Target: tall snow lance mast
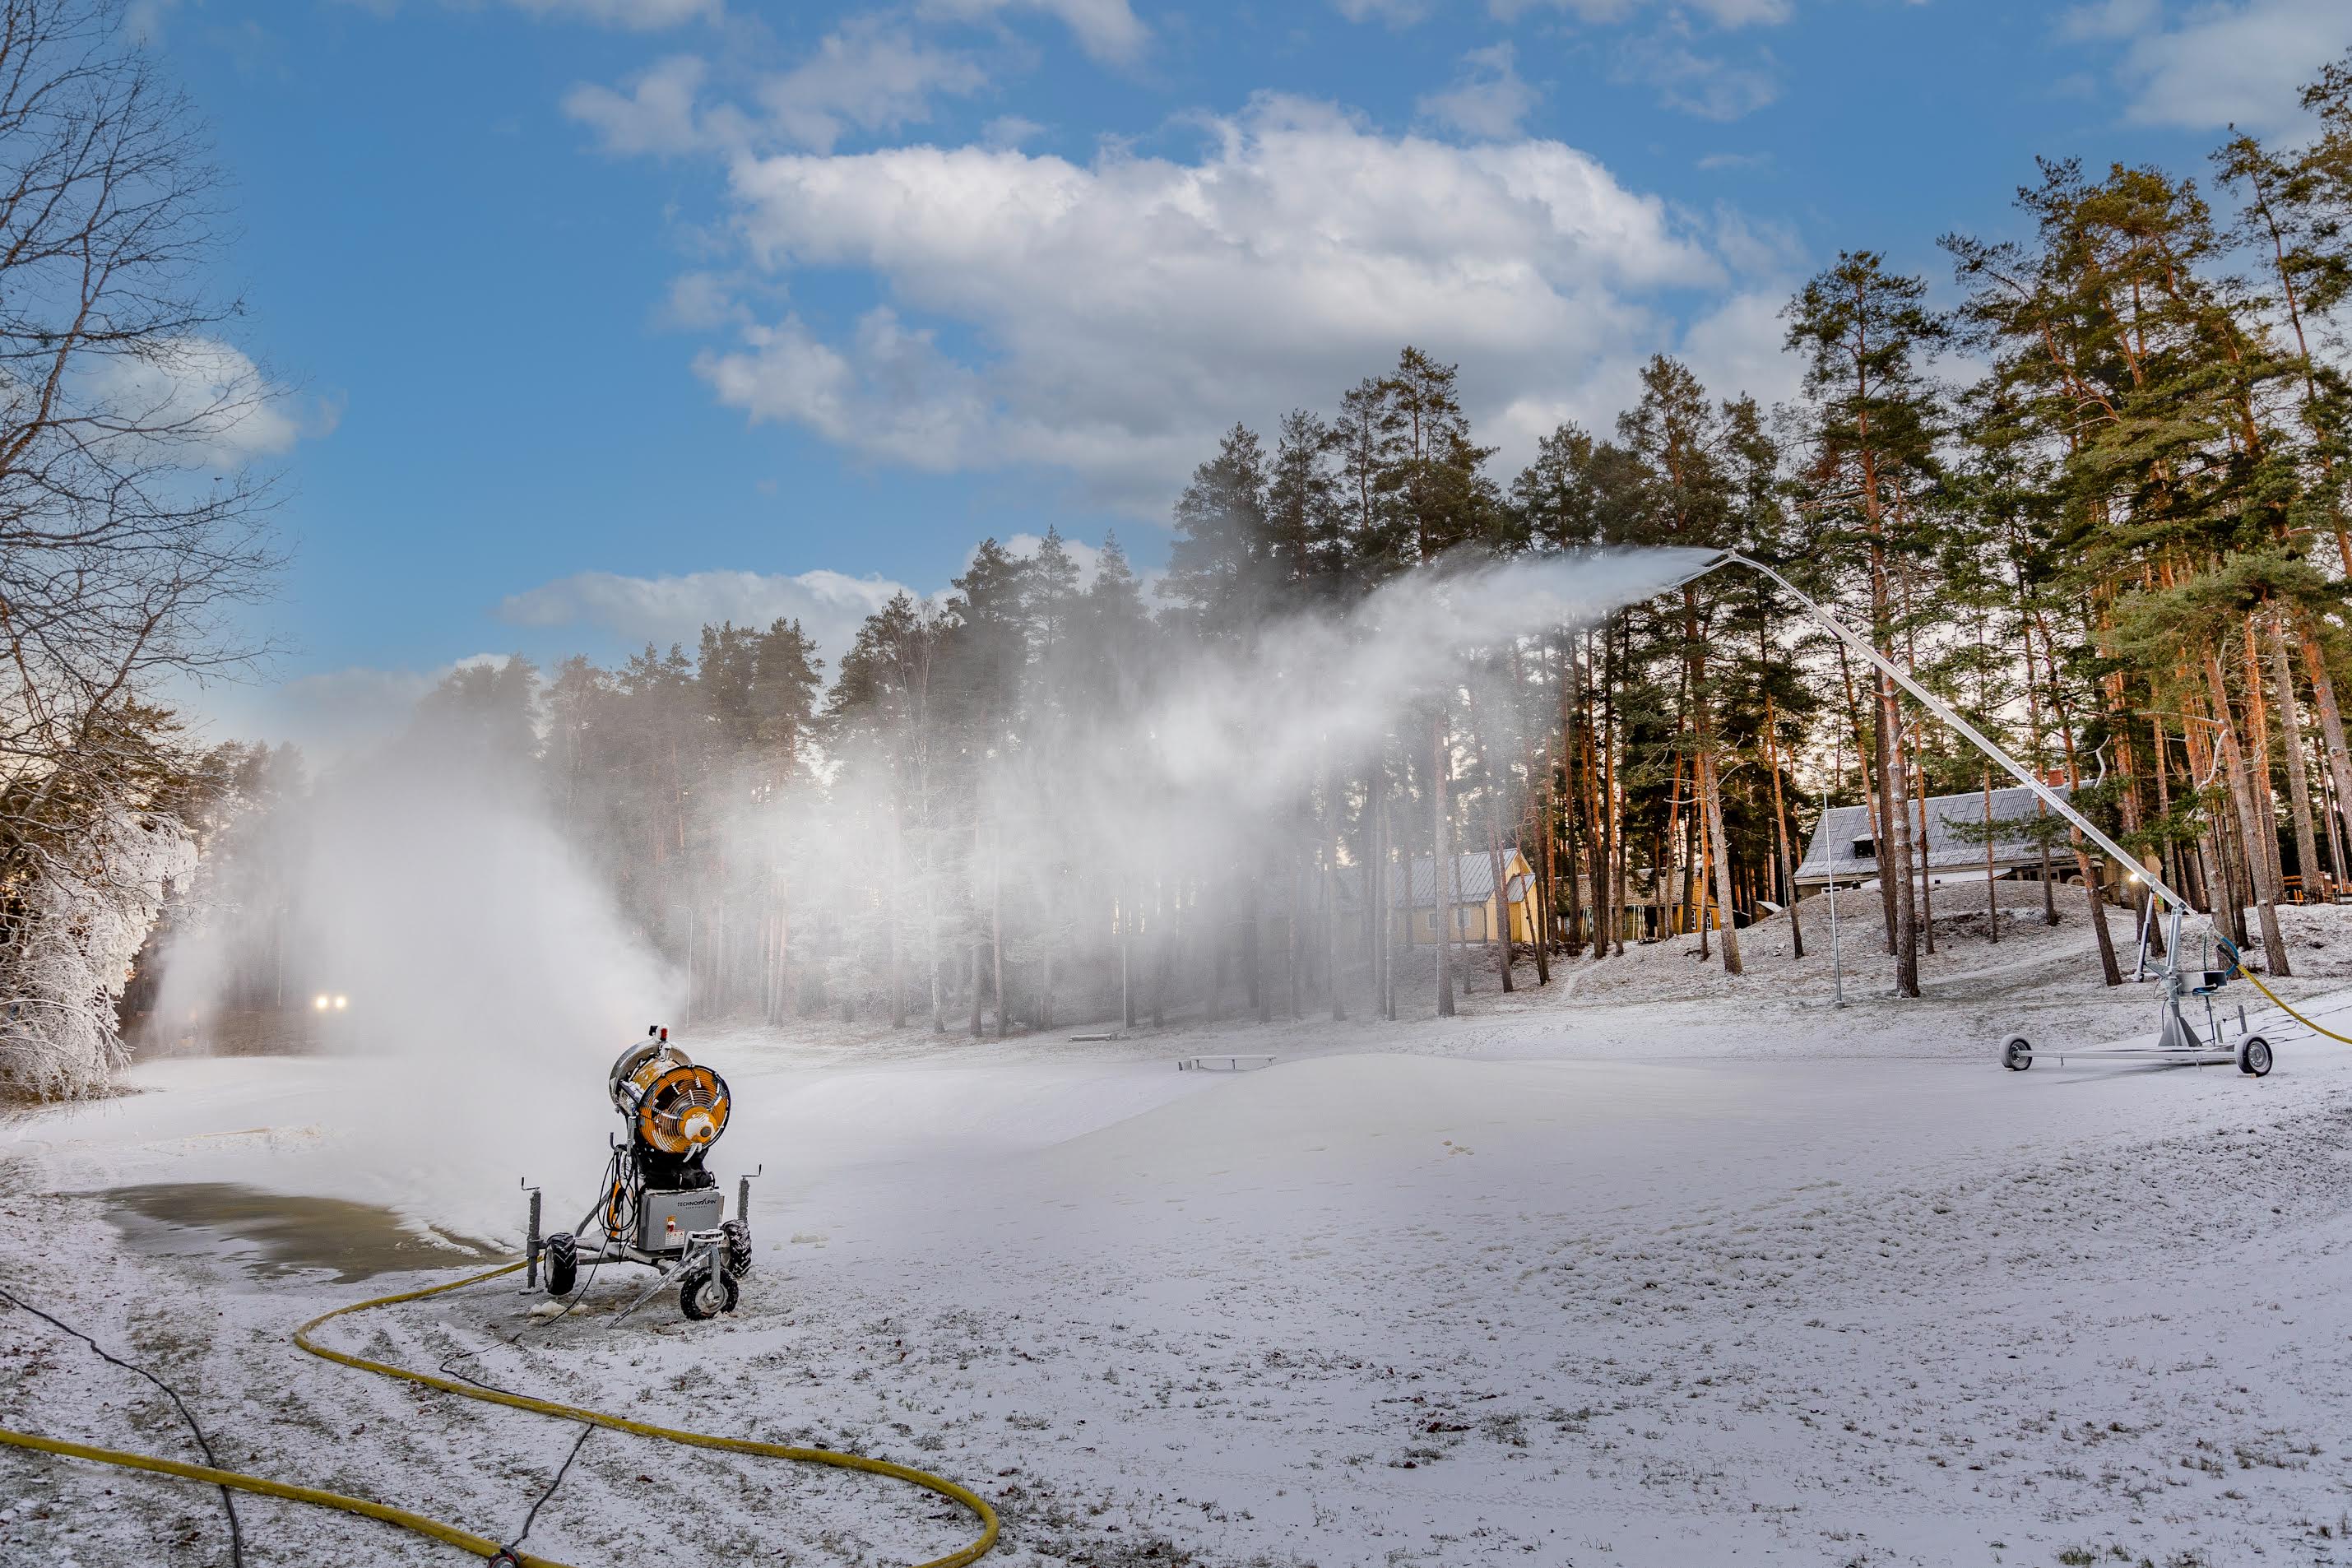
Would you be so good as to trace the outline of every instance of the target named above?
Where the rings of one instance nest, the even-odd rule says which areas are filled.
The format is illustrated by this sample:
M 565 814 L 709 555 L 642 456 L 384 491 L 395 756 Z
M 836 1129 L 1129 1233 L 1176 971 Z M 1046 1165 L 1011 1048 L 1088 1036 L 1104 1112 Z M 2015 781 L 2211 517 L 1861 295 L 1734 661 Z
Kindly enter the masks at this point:
M 2235 1041 L 2227 1038 L 2227 1021 L 2218 1016 L 2211 998 L 2228 979 L 2244 971 L 2236 950 L 2214 933 L 2230 956 L 2226 966 L 2214 968 L 2201 952 L 2194 969 L 2185 963 L 2182 925 L 2190 906 L 2151 868 L 2126 850 L 2020 762 L 1995 744 L 1871 644 L 1841 623 L 1770 567 L 1734 551 L 1724 550 L 1667 586 L 1677 586 L 1731 564 L 1749 568 L 1772 580 L 1852 651 L 1885 674 L 2016 779 L 2118 864 L 2130 868 L 2161 903 L 2152 904 L 2138 937 L 2140 973 L 2146 975 L 2156 921 L 2165 919 L 2163 952 L 2155 973 L 2162 987 L 2155 1039 L 2145 1045 L 2066 1051 L 2057 1057 L 2062 1063 L 2070 1057 L 2155 1058 L 2187 1064 L 2225 1064 L 2234 1061 L 2242 1072 L 2260 1078 L 2273 1065 L 2271 1047 L 2263 1036 L 2251 1032 L 2242 1007 L 2237 1012 Z M 2029 1038 L 2016 1034 L 2003 1040 L 2001 1064 L 2015 1072 L 2031 1068 L 2035 1052 Z M 2203 1002 L 2204 1026 L 2191 1021 L 2182 1008 L 2186 997 Z M 2280 1007 L 2299 1018 L 2283 1001 Z
M 622 1314 L 633 1311 L 671 1279 L 678 1279 L 680 1308 L 688 1319 L 702 1320 L 736 1309 L 740 1281 L 753 1267 L 748 1209 L 751 1174 L 740 1178 L 736 1217 L 725 1217 L 723 1194 L 703 1161 L 728 1124 L 732 1101 L 725 1080 L 707 1066 L 697 1065 L 656 1026 L 616 1059 L 607 1079 L 610 1099 L 625 1123 L 625 1136 L 613 1139 L 602 1194 L 573 1231 L 538 1237 L 538 1193 L 531 1200 L 527 1279 L 535 1280 L 542 1256 L 549 1295 L 569 1296 L 578 1284 L 580 1268 L 620 1261 L 652 1268 L 659 1277 Z

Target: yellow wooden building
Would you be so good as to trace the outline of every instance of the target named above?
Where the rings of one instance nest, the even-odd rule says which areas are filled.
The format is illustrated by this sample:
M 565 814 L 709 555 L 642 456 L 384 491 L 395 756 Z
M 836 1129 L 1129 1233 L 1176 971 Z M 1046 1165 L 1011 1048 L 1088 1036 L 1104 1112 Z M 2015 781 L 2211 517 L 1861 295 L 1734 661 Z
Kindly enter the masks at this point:
M 1533 942 L 1538 929 L 1533 898 L 1535 878 L 1530 866 L 1517 847 L 1503 850 L 1504 886 L 1499 898 L 1494 886 L 1494 860 L 1486 850 L 1456 854 L 1444 889 L 1432 888 L 1432 860 L 1425 858 L 1411 862 L 1410 898 L 1405 888 L 1391 885 L 1391 934 L 1399 943 L 1433 944 L 1439 942 L 1441 910 L 1450 910 L 1454 940 L 1478 942 L 1488 941 L 1507 911 L 1509 934 L 1515 942 Z

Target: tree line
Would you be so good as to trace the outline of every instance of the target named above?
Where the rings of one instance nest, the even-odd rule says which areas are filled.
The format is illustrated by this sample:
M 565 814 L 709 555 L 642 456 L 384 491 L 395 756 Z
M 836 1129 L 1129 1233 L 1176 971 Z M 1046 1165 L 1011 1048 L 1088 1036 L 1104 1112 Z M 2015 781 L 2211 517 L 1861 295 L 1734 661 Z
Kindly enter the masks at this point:
M 634 923 L 685 973 L 698 1018 L 850 1014 L 984 1035 L 1078 1020 L 1397 1014 L 1473 985 L 1547 983 L 1555 963 L 1601 961 L 1664 925 L 1739 973 L 1744 920 L 1795 902 L 1794 874 L 1818 798 L 1864 806 L 1877 849 L 1882 934 L 1906 995 L 1937 939 L 1925 801 L 1993 788 L 1994 770 L 1759 576 L 1718 574 L 1549 627 L 1521 626 L 1481 563 L 1582 562 L 1646 546 L 1733 548 L 1769 563 L 2004 745 L 2073 788 L 2075 802 L 2279 974 L 2292 970 L 2277 905 L 2352 879 L 2346 816 L 2352 783 L 2335 676 L 2347 654 L 2344 302 L 2352 280 L 2352 57 L 2304 90 L 2315 133 L 2291 149 L 2233 135 L 2201 181 L 2164 168 L 2044 161 L 2017 195 L 2021 238 L 1943 237 L 1956 305 L 1874 250 L 1847 251 L 1795 293 L 1783 315 L 1802 391 L 1783 407 L 1720 394 L 1666 355 L 1643 368 L 1637 401 L 1602 432 L 1563 424 L 1517 474 L 1499 474 L 1466 413 L 1456 368 L 1415 347 L 1319 409 L 1226 433 L 1175 500 L 1167 570 L 1149 591 L 1108 537 L 1089 570 L 1056 532 L 1024 557 L 986 540 L 945 595 L 897 598 L 866 620 L 832 677 L 801 626 L 706 627 L 696 647 L 649 648 L 623 665 L 462 670 L 433 700 L 524 769 Z M 1502 930 L 1401 945 L 1391 911 L 1423 896 L 1442 907 L 1480 858 L 1496 886 L 1515 853 L 1530 867 L 1538 942 Z M 1997 829 L 2036 839 L 2050 875 L 2079 882 L 2111 984 L 2121 967 L 2097 906 L 2113 894 L 2080 837 L 2046 819 Z M 1388 596 L 1413 583 L 1452 596 L 1463 635 L 1415 643 Z

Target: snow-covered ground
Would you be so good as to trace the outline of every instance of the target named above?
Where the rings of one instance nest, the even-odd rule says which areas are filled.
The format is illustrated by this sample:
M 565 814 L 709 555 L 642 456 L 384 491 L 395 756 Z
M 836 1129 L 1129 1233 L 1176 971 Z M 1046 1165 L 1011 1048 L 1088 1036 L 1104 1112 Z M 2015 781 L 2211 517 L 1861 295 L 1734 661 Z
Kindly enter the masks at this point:
M 506 1281 L 344 1327 L 347 1342 L 423 1366 L 468 1350 L 485 1379 L 679 1424 L 885 1454 L 963 1479 L 1000 1502 L 1005 1564 L 2245 1563 L 2352 1562 L 2352 1052 L 2249 1007 L 2279 1052 L 2276 1072 L 1994 1066 L 1999 1037 L 2021 1026 L 2048 1050 L 2142 1032 L 2151 992 L 2099 988 L 2082 910 L 2063 924 L 1942 930 L 1924 1002 L 1894 1001 L 1861 920 L 1845 928 L 1849 1007 L 1833 1009 L 1815 924 L 1801 964 L 1768 921 L 1734 983 L 1663 943 L 1501 997 L 1484 973 L 1459 1019 L 1189 1027 L 1119 1042 L 740 1034 L 684 1042 L 729 1075 L 740 1110 L 713 1162 L 727 1181 L 755 1164 L 760 1265 L 732 1321 L 687 1325 L 666 1298 L 616 1327 L 631 1279 L 596 1280 L 588 1308 L 509 1347 L 530 1303 Z M 607 1128 L 602 1071 L 626 1036 L 530 1054 L 533 1089 L 518 1090 L 493 1040 L 418 1059 L 173 1059 L 138 1069 L 139 1095 L 0 1126 L 0 1281 L 173 1376 L 234 1467 L 387 1498 L 497 1535 L 510 1531 L 577 1435 L 554 1422 L 404 1389 L 299 1355 L 287 1331 L 362 1287 L 256 1247 L 131 1215 L 105 1191 L 205 1182 L 386 1205 L 447 1237 L 515 1235 L 520 1175 L 547 1183 L 558 1224 L 588 1202 Z M 911 1563 L 964 1540 L 966 1522 L 934 1500 L 877 1480 L 694 1454 L 599 1433 L 531 1532 L 530 1548 L 572 1563 Z M 0 1560 L 94 1564 L 223 1562 L 217 1499 L 201 1489 L 0 1450 Z M 178 1455 L 187 1442 L 143 1388 L 21 1314 L 0 1313 L 0 1424 Z M 456 1555 L 383 1528 L 251 1499 L 241 1503 L 255 1563 L 442 1563 Z M 2352 1034 L 2345 912 L 2289 910 L 2295 989 Z M 1219 1049 L 1276 1054 L 1262 1072 L 1178 1073 L 1174 1058 Z

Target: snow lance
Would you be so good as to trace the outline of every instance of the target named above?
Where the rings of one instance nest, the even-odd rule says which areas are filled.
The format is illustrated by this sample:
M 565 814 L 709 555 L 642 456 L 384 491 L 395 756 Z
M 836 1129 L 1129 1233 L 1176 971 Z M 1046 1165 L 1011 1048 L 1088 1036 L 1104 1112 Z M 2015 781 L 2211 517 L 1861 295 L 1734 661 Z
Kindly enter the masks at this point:
M 570 1296 L 578 1287 L 581 1270 L 613 1262 L 649 1267 L 657 1278 L 622 1314 L 625 1318 L 672 1279 L 679 1282 L 679 1306 L 688 1319 L 703 1320 L 736 1309 L 740 1281 L 753 1267 L 748 1209 L 751 1174 L 740 1178 L 735 1217 L 726 1217 L 723 1194 L 704 1160 L 729 1121 L 732 1098 L 718 1072 L 692 1061 L 658 1025 L 617 1058 L 608 1076 L 608 1095 L 625 1124 L 625 1133 L 611 1140 L 602 1192 L 573 1231 L 538 1237 L 538 1194 L 531 1200 L 527 1279 L 535 1281 L 543 1258 L 545 1289 L 553 1297 Z
M 2273 1055 L 2267 1038 L 2252 1030 L 2242 1007 L 2237 1009 L 2235 1039 L 2211 998 L 2229 979 L 2242 975 L 2285 1014 L 2326 1037 L 2351 1042 L 2299 1013 L 2249 971 L 2234 945 L 2215 928 L 2193 967 L 2187 962 L 2182 924 L 2191 907 L 2154 868 L 2116 842 L 2032 769 L 1989 739 L 1867 640 L 1844 626 L 1769 565 L 1732 550 L 1717 550 L 1666 587 L 1675 587 L 1729 565 L 1752 569 L 1778 584 L 1818 623 L 2002 768 L 2153 894 L 2140 927 L 2137 978 L 2149 976 L 2150 952 L 2159 917 L 2164 920 L 2164 949 L 2152 977 L 2160 983 L 2158 1030 L 2148 1044 L 2070 1050 L 2057 1056 L 2062 1066 L 2070 1058 L 2139 1058 L 2193 1065 L 2236 1065 L 2244 1075 L 2261 1078 L 2272 1069 Z M 2020 1033 L 2004 1038 L 1999 1059 L 2010 1071 L 2026 1071 L 2034 1063 L 2035 1047 Z M 2183 1009 L 2184 999 L 2202 1001 L 2205 1020 L 2201 1028 Z M 2227 963 L 2219 966 L 2212 961 L 2215 945 L 2228 953 Z

